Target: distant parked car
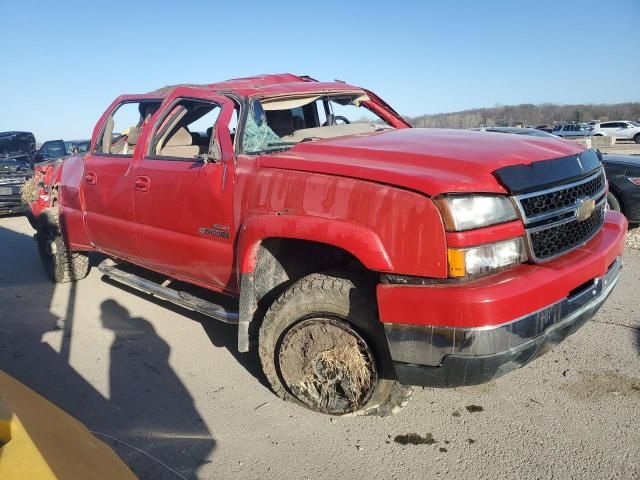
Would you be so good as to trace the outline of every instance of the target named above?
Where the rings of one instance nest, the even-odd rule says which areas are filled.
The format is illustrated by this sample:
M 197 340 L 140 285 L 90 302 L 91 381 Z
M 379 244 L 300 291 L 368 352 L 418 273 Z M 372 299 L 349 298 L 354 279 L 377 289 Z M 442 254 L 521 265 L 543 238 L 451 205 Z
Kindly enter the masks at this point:
M 593 136 L 613 136 L 620 139 L 633 139 L 635 142 L 640 144 L 640 123 L 629 121 L 615 121 L 611 122 L 603 122 L 594 125 Z
M 13 159 L 24 164 L 33 165 L 36 147 L 36 140 L 32 132 L 12 131 L 6 132 L 0 132 L 0 158 L 5 159 Z
M 557 136 L 562 137 L 588 137 L 592 135 L 592 131 L 591 127 L 587 124 L 581 123 L 575 124 L 563 124 L 554 126 L 554 127 L 551 133 Z
M 20 193 L 22 186 L 33 174 L 32 165 L 35 146 L 35 136 L 29 132 L 21 132 L 12 131 L 8 132 L 0 132 L 0 215 L 17 213 L 25 210 L 22 203 Z
M 535 129 L 549 133 L 551 133 L 553 129 L 553 127 L 552 126 L 544 125 L 540 125 L 533 128 L 535 128 Z
M 482 127 L 471 129 L 481 131 L 503 133 L 508 133 L 522 135 L 544 137 L 557 137 L 557 136 L 547 132 L 540 130 L 537 128 L 530 128 L 508 127 Z
M 49 160 L 54 160 L 76 153 L 83 153 L 88 150 L 90 142 L 89 140 L 82 140 L 66 141 L 59 139 L 61 140 L 52 140 L 44 142 L 36 154 L 36 162 L 41 162 Z
M 607 202 L 611 210 L 620 211 L 625 215 L 630 223 L 640 223 L 640 156 L 612 154 L 602 154 L 602 163 L 604 164 L 606 176 L 609 183 L 609 193 L 607 198 Z

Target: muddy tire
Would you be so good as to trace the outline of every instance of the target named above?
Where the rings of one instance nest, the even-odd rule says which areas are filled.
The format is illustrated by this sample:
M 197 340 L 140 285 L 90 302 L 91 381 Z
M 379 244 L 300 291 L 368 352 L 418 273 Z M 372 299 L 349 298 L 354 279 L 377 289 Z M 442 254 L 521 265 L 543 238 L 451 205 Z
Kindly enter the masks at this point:
M 621 210 L 621 206 L 619 201 L 615 195 L 613 193 L 609 192 L 607 195 L 607 199 L 606 200 L 608 208 L 613 211 L 620 212 Z
M 352 280 L 324 274 L 311 274 L 296 282 L 273 303 L 265 315 L 259 334 L 259 354 L 264 372 L 277 396 L 318 412 L 332 415 L 359 414 L 386 416 L 396 412 L 406 405 L 414 389 L 399 384 L 393 377 L 390 358 L 382 325 L 378 321 L 375 297 L 369 288 L 358 288 Z
M 38 252 L 44 269 L 48 277 L 55 283 L 63 283 L 81 280 L 86 277 L 89 271 L 89 259 L 86 254 L 79 252 L 70 252 L 64 242 L 60 229 L 58 213 L 56 209 L 48 209 L 43 211 L 38 220 L 37 235 Z

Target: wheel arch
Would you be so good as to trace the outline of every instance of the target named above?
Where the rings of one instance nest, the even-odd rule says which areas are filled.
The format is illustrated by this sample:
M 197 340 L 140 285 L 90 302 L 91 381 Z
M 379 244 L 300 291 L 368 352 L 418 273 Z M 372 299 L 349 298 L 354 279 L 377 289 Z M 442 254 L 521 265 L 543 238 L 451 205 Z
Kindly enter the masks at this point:
M 242 227 L 238 243 L 238 269 L 240 280 L 238 348 L 242 353 L 250 350 L 262 316 L 268 307 L 290 284 L 311 273 L 330 270 L 355 271 L 373 276 L 375 271 L 392 271 L 393 266 L 378 236 L 373 232 L 361 226 L 333 220 L 290 216 L 282 219 L 274 215 L 252 219 Z

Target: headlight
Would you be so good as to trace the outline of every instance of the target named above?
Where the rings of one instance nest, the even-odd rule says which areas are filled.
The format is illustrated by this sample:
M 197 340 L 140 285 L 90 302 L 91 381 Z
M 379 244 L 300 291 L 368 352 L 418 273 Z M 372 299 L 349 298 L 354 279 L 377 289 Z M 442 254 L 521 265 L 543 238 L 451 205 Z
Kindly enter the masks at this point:
M 628 180 L 634 184 L 638 186 L 640 186 L 640 177 L 627 177 Z
M 459 278 L 474 276 L 491 273 L 502 268 L 521 263 L 527 261 L 527 256 L 524 245 L 523 239 L 521 237 L 492 244 L 469 248 L 460 249 L 448 248 L 449 277 Z
M 508 197 L 495 195 L 453 195 L 439 198 L 434 200 L 440 211 L 447 231 L 461 231 L 484 227 L 517 219 L 516 210 Z

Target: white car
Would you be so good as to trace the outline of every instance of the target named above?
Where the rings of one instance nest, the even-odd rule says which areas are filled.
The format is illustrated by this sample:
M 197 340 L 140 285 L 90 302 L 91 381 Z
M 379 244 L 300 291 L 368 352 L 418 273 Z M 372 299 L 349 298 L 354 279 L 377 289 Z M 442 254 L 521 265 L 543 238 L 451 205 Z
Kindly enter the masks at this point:
M 640 144 L 640 123 L 629 121 L 614 121 L 610 122 L 602 122 L 594 125 L 593 136 L 613 136 L 620 139 L 633 139 L 635 142 Z

